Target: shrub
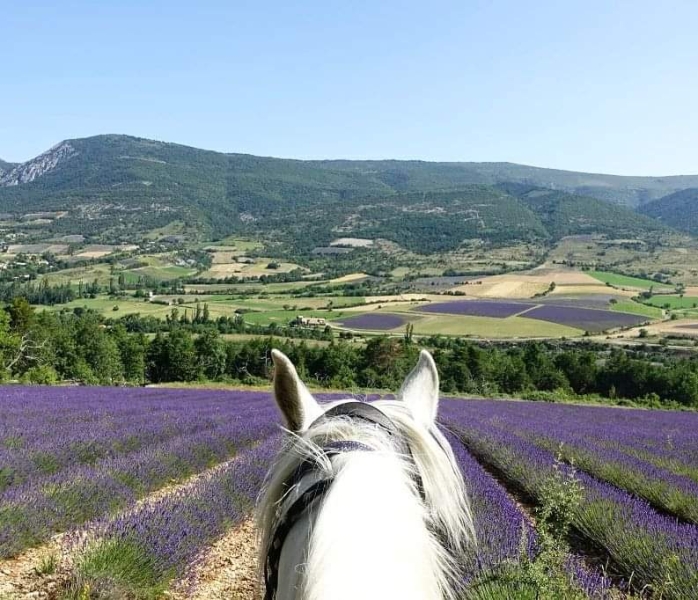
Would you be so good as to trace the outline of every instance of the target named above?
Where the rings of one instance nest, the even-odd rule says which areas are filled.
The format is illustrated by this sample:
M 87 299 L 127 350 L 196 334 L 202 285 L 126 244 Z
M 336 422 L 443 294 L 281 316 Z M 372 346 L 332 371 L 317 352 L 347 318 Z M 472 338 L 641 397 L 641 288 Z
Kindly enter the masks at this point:
M 31 368 L 25 372 L 21 379 L 23 383 L 37 384 L 42 385 L 51 385 L 57 383 L 59 379 L 57 372 L 52 366 L 46 365 L 40 365 Z

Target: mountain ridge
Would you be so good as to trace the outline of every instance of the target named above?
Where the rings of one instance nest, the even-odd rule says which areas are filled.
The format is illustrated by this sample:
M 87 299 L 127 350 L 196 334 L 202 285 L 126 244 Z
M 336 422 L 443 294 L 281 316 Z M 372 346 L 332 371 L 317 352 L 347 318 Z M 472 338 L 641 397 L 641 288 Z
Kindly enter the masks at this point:
M 150 231 L 179 222 L 190 237 L 213 238 L 234 234 L 262 235 L 306 252 L 328 243 L 340 234 L 388 239 L 411 250 L 435 252 L 456 249 L 464 240 L 479 238 L 496 244 L 517 240 L 546 242 L 569 234 L 626 231 L 629 235 L 661 230 L 664 226 L 627 208 L 628 196 L 649 198 L 672 190 L 677 183 L 674 179 L 608 177 L 533 168 L 507 163 L 432 163 L 424 161 L 309 161 L 217 152 L 141 138 L 113 134 L 63 141 L 41 155 L 0 175 L 0 213 L 11 214 L 50 212 L 62 213 L 46 227 L 54 234 L 80 233 L 106 241 L 130 242 Z M 577 191 L 592 188 L 598 195 Z
M 119 134 L 104 134 L 85 138 L 66 139 L 42 154 L 19 165 L 10 163 L 14 169 L 22 169 L 59 148 L 77 143 L 123 141 L 154 144 L 214 155 L 261 161 L 276 161 L 296 165 L 306 165 L 338 171 L 366 173 L 378 170 L 398 172 L 404 177 L 414 177 L 420 175 L 420 171 L 435 171 L 443 176 L 443 171 L 450 171 L 450 179 L 457 181 L 457 185 L 479 184 L 494 185 L 505 181 L 535 185 L 608 200 L 634 207 L 684 189 L 698 186 L 698 175 L 640 176 L 631 176 L 575 171 L 532 166 L 509 162 L 471 162 L 382 159 L 368 160 L 333 159 L 309 159 L 280 158 L 232 152 L 223 152 L 201 149 L 186 145 Z

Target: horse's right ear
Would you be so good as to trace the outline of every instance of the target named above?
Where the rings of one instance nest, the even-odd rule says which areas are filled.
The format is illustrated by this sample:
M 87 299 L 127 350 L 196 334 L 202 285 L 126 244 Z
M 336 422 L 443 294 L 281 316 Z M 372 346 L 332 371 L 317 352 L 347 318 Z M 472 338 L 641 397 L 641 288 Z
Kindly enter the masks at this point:
M 280 351 L 274 349 L 270 352 L 274 363 L 274 389 L 275 399 L 285 419 L 287 428 L 292 431 L 297 432 L 304 430 L 318 417 L 322 414 L 322 409 L 299 378 L 295 368 L 290 360 Z
M 432 356 L 428 351 L 422 350 L 417 364 L 407 377 L 398 393 L 398 398 L 402 399 L 409 407 L 415 419 L 427 428 L 434 426 L 438 408 L 439 396 L 439 378 L 438 371 Z

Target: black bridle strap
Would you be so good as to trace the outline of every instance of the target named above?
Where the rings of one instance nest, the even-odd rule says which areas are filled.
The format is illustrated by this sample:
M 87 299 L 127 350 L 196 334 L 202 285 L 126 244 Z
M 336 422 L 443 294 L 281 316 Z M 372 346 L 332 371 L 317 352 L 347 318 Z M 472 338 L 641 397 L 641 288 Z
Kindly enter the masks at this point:
M 319 480 L 310 486 L 290 507 L 286 513 L 277 524 L 273 538 L 267 553 L 264 568 L 265 585 L 266 589 L 265 600 L 271 600 L 275 597 L 278 584 L 279 570 L 281 554 L 284 542 L 290 531 L 305 511 L 309 509 L 319 498 L 323 497 L 333 482 L 333 478 Z
M 318 462 L 316 456 L 311 456 L 303 459 L 302 461 L 283 484 L 284 492 L 286 492 L 296 485 L 300 483 L 305 476 L 318 469 Z M 354 451 L 371 451 L 374 449 L 365 444 L 354 441 L 337 441 L 335 442 L 330 442 L 321 449 L 322 455 L 328 459 L 345 452 Z
M 309 426 L 312 427 L 334 417 L 344 416 L 378 425 L 389 433 L 390 435 L 399 436 L 400 432 L 395 424 L 388 416 L 375 406 L 366 402 L 352 401 L 336 405 L 324 413 Z

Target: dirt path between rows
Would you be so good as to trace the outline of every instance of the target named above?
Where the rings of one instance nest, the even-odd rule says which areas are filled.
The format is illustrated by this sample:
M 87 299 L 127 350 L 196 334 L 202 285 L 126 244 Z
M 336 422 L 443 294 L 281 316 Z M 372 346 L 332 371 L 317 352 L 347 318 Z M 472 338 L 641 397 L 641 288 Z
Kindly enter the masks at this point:
M 249 518 L 235 527 L 207 549 L 192 573 L 187 578 L 177 582 L 167 596 L 176 600 L 260 600 L 262 596 L 256 579 L 257 557 L 257 538 L 253 519 Z
M 68 579 L 72 570 L 74 558 L 66 539 L 68 534 L 60 533 L 51 538 L 48 542 L 38 547 L 30 549 L 13 558 L 0 561 L 0 600 L 7 600 L 54 597 L 59 586 Z M 142 498 L 115 515 L 114 518 L 132 513 L 144 507 L 152 504 L 170 495 L 193 488 L 203 480 L 210 478 L 231 465 L 237 459 L 234 457 L 230 459 L 192 476 L 179 483 L 167 485 Z M 89 535 L 89 523 L 78 529 L 78 533 L 72 532 L 71 536 L 81 535 L 85 536 Z M 46 566 L 48 561 L 53 561 L 54 566 L 50 573 L 41 574 L 42 567 Z

